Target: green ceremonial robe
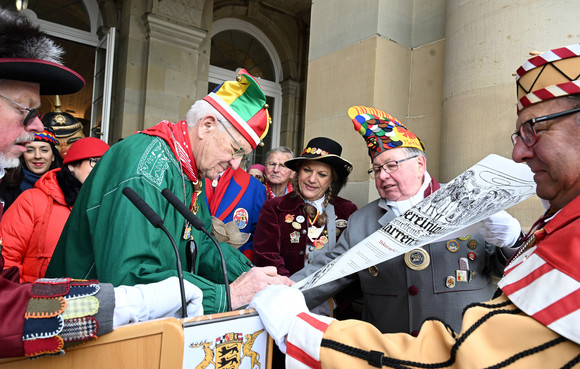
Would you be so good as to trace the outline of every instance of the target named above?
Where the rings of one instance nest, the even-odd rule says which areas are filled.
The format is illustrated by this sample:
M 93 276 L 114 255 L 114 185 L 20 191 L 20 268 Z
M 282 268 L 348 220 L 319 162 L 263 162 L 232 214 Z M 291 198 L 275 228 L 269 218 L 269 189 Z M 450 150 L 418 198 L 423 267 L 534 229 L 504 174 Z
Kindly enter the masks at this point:
M 179 198 L 189 207 L 193 193 L 193 185 L 183 173 L 180 165 L 166 142 L 160 138 L 140 133 L 131 136 L 111 147 L 99 161 L 85 182 L 62 233 L 46 273 L 47 277 L 68 277 L 84 279 L 95 279 L 115 285 L 131 285 L 155 282 L 177 275 L 175 253 L 169 240 L 162 230 L 153 227 L 149 222 L 121 192 L 126 187 L 132 187 L 161 217 L 165 226 L 177 243 L 185 279 L 199 287 L 203 292 L 204 314 L 227 311 L 225 290 L 219 252 L 209 237 L 202 232 L 192 228 L 192 234 L 197 246 L 196 274 L 188 272 L 185 252 L 187 241 L 183 238 L 185 220 L 161 194 L 163 188 L 168 188 Z M 251 264 L 243 254 L 228 244 L 221 243 L 230 282 L 249 269 Z M 205 199 L 205 192 L 199 195 L 197 216 L 203 221 L 207 230 L 211 230 L 211 218 Z

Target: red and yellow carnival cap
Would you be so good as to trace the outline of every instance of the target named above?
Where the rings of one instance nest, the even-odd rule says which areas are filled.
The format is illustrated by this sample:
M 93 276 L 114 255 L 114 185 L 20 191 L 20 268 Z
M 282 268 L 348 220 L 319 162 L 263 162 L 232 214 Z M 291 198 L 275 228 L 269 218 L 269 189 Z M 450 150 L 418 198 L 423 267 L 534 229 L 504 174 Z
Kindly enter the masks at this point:
M 416 148 L 424 151 L 424 146 L 420 139 L 403 125 L 398 120 L 387 113 L 379 109 L 363 106 L 353 106 L 348 109 L 348 114 L 354 124 L 354 129 L 361 134 L 367 143 L 369 154 L 371 160 L 386 150 L 402 147 L 407 147 Z
M 254 149 L 260 144 L 267 133 L 271 119 L 267 109 L 266 97 L 259 83 L 245 69 L 241 69 L 238 74 L 235 81 L 225 81 L 203 99 L 208 102 L 215 108 L 241 133 Z
M 554 98 L 569 95 L 580 94 L 580 43 L 555 49 L 545 52 L 533 57 L 527 61 L 520 67 L 516 70 L 516 82 L 518 103 L 517 108 L 518 113 L 523 109 L 531 105 Z

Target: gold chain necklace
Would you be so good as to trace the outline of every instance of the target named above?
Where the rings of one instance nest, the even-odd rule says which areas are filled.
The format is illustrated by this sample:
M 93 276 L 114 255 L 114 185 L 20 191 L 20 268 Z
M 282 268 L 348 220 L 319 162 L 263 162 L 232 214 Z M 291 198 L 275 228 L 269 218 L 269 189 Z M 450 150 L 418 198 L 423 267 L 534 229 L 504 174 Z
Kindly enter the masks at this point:
M 198 202 L 197 202 L 199 195 L 202 191 L 201 188 L 200 181 L 199 178 L 196 182 L 192 182 L 193 190 L 192 201 L 189 208 L 195 215 L 198 210 Z M 185 179 L 182 161 L 177 157 L 180 167 L 180 172 L 182 180 L 184 201 L 184 204 L 187 205 L 187 199 Z M 191 233 L 192 226 L 186 219 L 184 230 L 183 239 L 189 240 L 193 240 Z M 171 132 L 176 152 L 179 153 L 177 145 L 177 141 L 172 131 Z

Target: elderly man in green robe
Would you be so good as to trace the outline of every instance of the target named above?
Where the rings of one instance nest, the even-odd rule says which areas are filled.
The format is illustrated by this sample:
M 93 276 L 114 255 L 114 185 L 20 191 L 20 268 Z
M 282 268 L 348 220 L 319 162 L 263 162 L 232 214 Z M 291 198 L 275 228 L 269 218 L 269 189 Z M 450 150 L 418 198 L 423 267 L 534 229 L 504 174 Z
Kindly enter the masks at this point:
M 223 281 L 219 253 L 208 235 L 191 227 L 160 193 L 166 187 L 203 221 L 207 230 L 211 230 L 211 219 L 205 199 L 203 178 L 214 179 L 229 167 L 237 170 L 243 157 L 255 149 L 267 132 L 270 121 L 264 93 L 255 79 L 243 69 L 234 81 L 226 81 L 203 99 L 195 103 L 186 114 L 186 119 L 176 124 L 164 121 L 153 127 L 133 135 L 114 145 L 100 160 L 85 183 L 62 234 L 47 271 L 47 276 L 58 277 L 93 278 L 116 285 L 132 285 L 160 281 L 177 274 L 174 250 L 167 236 L 152 226 L 133 204 L 121 193 L 128 186 L 138 193 L 161 217 L 166 228 L 176 240 L 186 280 L 203 290 L 203 307 L 206 314 L 227 311 L 226 286 Z M 293 284 L 289 279 L 277 275 L 275 268 L 255 268 L 241 252 L 226 244 L 222 244 L 230 284 L 231 304 L 234 309 L 249 303 L 254 294 L 269 284 Z M 188 270 L 187 256 L 188 244 L 194 245 L 193 270 Z

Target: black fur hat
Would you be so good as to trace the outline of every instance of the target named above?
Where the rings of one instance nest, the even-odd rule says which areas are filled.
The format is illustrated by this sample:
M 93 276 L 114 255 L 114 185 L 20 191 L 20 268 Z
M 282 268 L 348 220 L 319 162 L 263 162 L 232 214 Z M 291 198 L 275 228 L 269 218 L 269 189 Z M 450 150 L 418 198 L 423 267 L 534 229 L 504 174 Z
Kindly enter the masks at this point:
M 76 72 L 62 65 L 61 57 L 63 53 L 62 48 L 54 43 L 51 39 L 36 26 L 32 24 L 28 18 L 15 12 L 0 9 L 0 79 L 5 79 L 40 83 L 40 95 L 69 94 L 79 91 L 85 84 L 84 79 Z

